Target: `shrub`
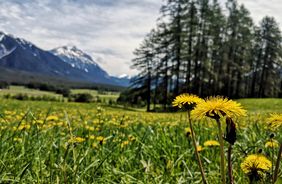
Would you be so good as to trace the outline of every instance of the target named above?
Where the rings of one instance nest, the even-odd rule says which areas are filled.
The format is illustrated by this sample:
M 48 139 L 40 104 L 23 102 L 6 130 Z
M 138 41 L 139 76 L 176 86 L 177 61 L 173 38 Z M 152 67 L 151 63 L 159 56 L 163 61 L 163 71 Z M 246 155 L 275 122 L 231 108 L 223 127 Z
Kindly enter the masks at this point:
M 76 102 L 80 102 L 89 103 L 93 101 L 93 96 L 91 94 L 87 93 L 78 93 L 80 94 L 76 94 L 70 95 L 69 100 L 70 101 Z

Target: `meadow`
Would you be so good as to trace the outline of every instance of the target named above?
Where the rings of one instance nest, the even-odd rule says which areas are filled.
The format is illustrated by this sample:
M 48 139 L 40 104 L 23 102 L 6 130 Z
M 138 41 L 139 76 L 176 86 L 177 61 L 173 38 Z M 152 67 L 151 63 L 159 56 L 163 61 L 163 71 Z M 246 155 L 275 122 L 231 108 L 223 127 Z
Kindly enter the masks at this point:
M 0 98 L 0 183 L 141 183 L 201 183 L 201 176 L 195 156 L 185 112 L 169 113 L 148 113 L 91 103 L 85 104 L 77 103 L 22 101 Z M 266 127 L 266 118 L 273 112 L 282 113 L 282 99 L 242 99 L 238 100 L 247 111 L 247 116 L 235 119 L 237 126 L 237 141 L 234 146 L 232 158 L 234 181 L 241 184 L 248 183 L 248 179 L 241 169 L 240 164 L 247 155 L 261 152 L 271 160 L 275 160 L 278 150 L 265 145 L 273 135 L 275 140 L 282 140 L 281 132 L 273 132 Z M 216 123 L 210 119 L 204 119 L 200 121 L 193 121 L 194 128 L 197 140 L 199 154 L 204 166 L 207 179 L 212 184 L 220 183 L 220 151 L 218 146 L 206 144 L 208 140 L 218 140 Z M 271 183 L 270 179 L 265 181 L 267 183 Z
M 23 86 L 18 86 L 12 85 L 8 87 L 10 88 L 4 89 L 0 89 L 0 97 L 6 96 L 8 95 L 9 97 L 14 96 L 21 95 L 25 95 L 30 98 L 34 97 L 34 98 L 38 97 L 42 97 L 43 101 L 45 101 L 43 97 L 48 98 L 54 99 L 54 101 L 68 101 L 66 100 L 68 99 L 61 94 L 57 94 L 53 92 L 48 91 L 44 91 L 35 89 L 31 89 Z M 110 101 L 115 102 L 119 96 L 120 92 L 115 92 L 98 90 L 86 89 L 71 89 L 69 93 L 73 95 L 78 94 L 88 94 L 92 95 L 93 98 L 98 99 L 101 101 L 105 102 L 105 103 Z

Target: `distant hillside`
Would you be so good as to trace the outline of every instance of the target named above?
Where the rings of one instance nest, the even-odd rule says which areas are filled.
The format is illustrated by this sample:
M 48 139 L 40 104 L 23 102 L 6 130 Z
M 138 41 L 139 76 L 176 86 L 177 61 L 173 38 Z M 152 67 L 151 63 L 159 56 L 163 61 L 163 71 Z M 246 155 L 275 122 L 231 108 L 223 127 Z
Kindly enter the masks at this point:
M 23 39 L 17 38 L 12 35 L 8 35 L 0 31 L 0 67 L 4 68 L 18 72 L 18 71 L 27 72 L 30 74 L 55 78 L 59 77 L 60 78 L 77 82 L 96 83 L 107 84 L 119 86 L 127 86 L 129 81 L 124 81 L 124 79 L 119 80 L 119 78 L 109 76 L 106 71 L 99 67 L 97 63 L 95 63 L 91 57 L 75 47 L 63 47 L 55 49 L 51 51 L 46 51 L 39 48 L 30 42 Z M 27 78 L 18 78 L 18 81 L 22 80 Z
M 6 68 L 0 67 L 0 82 L 7 82 L 11 84 L 20 85 L 25 85 L 30 83 L 34 83 L 51 84 L 57 86 L 80 89 L 95 89 L 109 91 L 120 91 L 124 90 L 124 87 L 111 85 L 107 84 L 91 83 L 90 82 L 76 81 L 68 80 L 64 78 L 60 77 L 52 77 L 44 75 L 31 73 L 29 72 L 22 71 L 16 70 L 11 70 Z

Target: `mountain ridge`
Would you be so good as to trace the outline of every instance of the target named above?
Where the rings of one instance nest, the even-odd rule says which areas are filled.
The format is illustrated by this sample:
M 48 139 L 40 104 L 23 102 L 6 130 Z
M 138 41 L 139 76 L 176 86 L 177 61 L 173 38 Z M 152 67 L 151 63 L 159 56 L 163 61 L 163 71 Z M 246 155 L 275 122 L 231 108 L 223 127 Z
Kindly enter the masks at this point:
M 32 43 L 22 38 L 18 38 L 14 36 L 0 31 L 0 66 L 5 68 L 28 72 L 33 73 L 41 74 L 54 77 L 63 77 L 69 80 L 89 82 L 124 86 L 128 85 L 129 81 L 115 77 L 111 76 L 104 70 L 93 60 L 91 56 L 74 46 L 70 47 L 65 46 L 56 48 L 49 51 L 44 50 L 38 47 Z

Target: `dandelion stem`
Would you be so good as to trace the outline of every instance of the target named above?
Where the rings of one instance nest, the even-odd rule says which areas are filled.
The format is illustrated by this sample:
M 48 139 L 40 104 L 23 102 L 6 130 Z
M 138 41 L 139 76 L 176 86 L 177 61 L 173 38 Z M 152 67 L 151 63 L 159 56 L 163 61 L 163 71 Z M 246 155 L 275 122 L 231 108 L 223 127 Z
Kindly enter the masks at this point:
M 225 163 L 224 152 L 224 148 L 223 135 L 221 125 L 219 118 L 216 118 L 217 126 L 218 124 L 219 135 L 220 151 L 221 160 L 220 164 L 221 174 L 221 180 L 222 184 L 226 184 L 225 171 Z
M 280 143 L 280 149 L 279 150 L 277 159 L 274 173 L 273 182 L 275 183 L 278 177 L 279 169 L 281 160 L 282 150 L 282 143 Z
M 188 111 L 188 117 L 189 125 L 191 130 L 191 134 L 193 142 L 193 144 L 195 151 L 196 157 L 199 165 L 202 178 L 202 180 L 203 184 L 207 184 L 207 182 L 204 171 L 202 163 L 197 149 L 197 146 L 195 138 L 195 134 L 193 128 L 191 119 L 190 115 L 190 111 Z
M 228 159 L 228 170 L 229 182 L 230 184 L 234 184 L 234 180 L 232 170 L 232 163 L 231 159 L 232 151 L 232 146 L 233 145 L 229 144 L 228 151 L 228 157 L 227 155 Z

